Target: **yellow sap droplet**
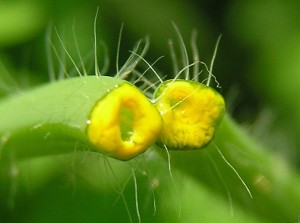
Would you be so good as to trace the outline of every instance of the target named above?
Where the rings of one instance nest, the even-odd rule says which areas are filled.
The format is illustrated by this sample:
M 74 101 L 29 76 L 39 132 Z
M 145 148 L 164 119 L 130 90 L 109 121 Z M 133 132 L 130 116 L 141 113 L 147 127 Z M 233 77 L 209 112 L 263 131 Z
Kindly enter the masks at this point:
M 201 149 L 211 142 L 218 127 L 223 118 L 225 111 L 225 103 L 223 97 L 218 92 L 211 88 L 198 82 L 193 81 L 179 80 L 174 81 L 170 80 L 161 84 L 155 93 L 156 104 L 155 104 L 162 116 L 164 124 L 163 130 L 161 134 L 160 141 L 166 145 L 170 149 L 178 150 Z
M 90 141 L 98 150 L 112 157 L 122 160 L 128 160 L 142 153 L 154 143 L 158 138 L 162 129 L 163 122 L 159 112 L 156 108 L 139 89 L 129 83 L 125 83 L 113 89 L 97 102 L 90 114 L 89 123 L 87 126 L 87 134 Z

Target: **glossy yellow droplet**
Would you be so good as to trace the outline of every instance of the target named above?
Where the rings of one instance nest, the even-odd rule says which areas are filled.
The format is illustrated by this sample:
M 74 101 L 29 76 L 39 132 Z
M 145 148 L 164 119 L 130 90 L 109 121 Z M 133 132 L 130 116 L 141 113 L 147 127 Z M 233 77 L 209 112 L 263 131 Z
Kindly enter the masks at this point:
M 164 125 L 163 130 L 161 134 L 160 141 L 166 145 L 168 149 L 181 150 L 200 149 L 211 143 L 217 128 L 222 120 L 225 112 L 225 103 L 223 97 L 218 92 L 211 88 L 198 82 L 182 80 L 170 80 L 161 84 L 155 93 L 155 99 L 157 100 L 155 104 L 163 119 Z
M 122 160 L 128 160 L 142 153 L 154 143 L 159 137 L 163 124 L 161 116 L 156 108 L 139 89 L 129 83 L 125 83 L 112 90 L 99 100 L 92 110 L 88 121 L 87 132 L 88 137 L 92 144 L 100 151 L 112 157 Z

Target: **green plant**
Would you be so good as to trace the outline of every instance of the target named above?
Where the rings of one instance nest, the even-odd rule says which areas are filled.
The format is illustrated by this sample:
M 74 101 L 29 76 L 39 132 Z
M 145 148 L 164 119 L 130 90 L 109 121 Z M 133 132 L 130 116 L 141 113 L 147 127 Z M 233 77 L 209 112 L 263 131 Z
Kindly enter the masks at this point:
M 300 209 L 299 178 L 299 174 L 294 170 L 281 158 L 270 152 L 257 142 L 227 114 L 221 123 L 213 142 L 205 150 L 189 151 L 167 151 L 159 146 L 153 145 L 143 154 L 127 162 L 116 160 L 94 151 L 83 135 L 84 126 L 77 132 L 66 126 L 70 120 L 71 126 L 77 125 L 78 116 L 81 123 L 86 124 L 88 109 L 83 104 L 88 103 L 93 107 L 97 98 L 89 101 L 81 92 L 94 91 L 89 96 L 98 94 L 98 89 L 93 89 L 81 82 L 80 77 L 72 84 L 72 78 L 67 82 L 47 83 L 44 88 L 48 89 L 46 95 L 50 95 L 53 101 L 45 100 L 41 89 L 29 89 L 28 93 L 21 93 L 3 98 L 0 103 L 0 123 L 5 123 L 16 131 L 11 138 L 6 128 L 2 125 L 0 150 L 1 154 L 1 207 L 3 219 L 8 218 L 16 221 L 41 222 L 65 221 L 69 222 L 124 221 L 138 221 L 138 214 L 143 222 L 196 222 L 200 219 L 204 222 L 214 221 L 229 222 L 283 222 L 297 218 Z M 102 84 L 107 83 L 106 87 L 101 86 L 100 96 L 116 84 L 121 84 L 125 81 L 115 78 L 101 77 Z M 242 183 L 220 155 L 218 148 L 245 181 L 253 195 L 253 200 L 249 196 Z M 58 110 L 61 126 L 38 125 L 55 119 L 53 106 L 57 103 L 63 105 Z M 75 112 L 64 108 L 68 104 L 76 107 Z M 39 112 L 36 106 L 45 105 L 44 112 Z M 30 121 L 31 129 L 21 127 Z M 98 85 L 89 76 L 91 85 Z M 19 115 L 14 110 L 27 112 Z M 59 93 L 58 97 L 52 97 L 54 92 Z M 71 84 L 70 90 L 64 84 L 66 83 Z M 29 107 L 26 101 L 28 97 L 31 103 Z M 21 119 L 26 116 L 34 119 Z M 30 211 L 21 211 L 25 207 Z M 79 96 L 73 98 L 69 94 Z M 132 61 L 138 61 L 139 56 Z M 85 109 L 82 113 L 77 111 Z M 60 87 L 62 92 L 57 92 Z M 76 90 L 82 87 L 82 91 Z M 48 104 L 52 107 L 47 109 Z M 23 107 L 22 111 L 18 106 Z

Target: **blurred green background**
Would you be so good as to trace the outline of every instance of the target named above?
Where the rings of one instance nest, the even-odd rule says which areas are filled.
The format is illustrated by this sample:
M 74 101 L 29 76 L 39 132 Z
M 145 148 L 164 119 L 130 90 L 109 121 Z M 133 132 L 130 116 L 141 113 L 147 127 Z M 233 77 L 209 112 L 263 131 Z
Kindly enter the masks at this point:
M 166 56 L 155 65 L 162 72 L 171 76 L 172 70 L 168 47 L 168 39 L 177 39 L 171 21 L 173 21 L 179 28 L 188 47 L 193 28 L 198 31 L 198 43 L 201 59 L 209 64 L 218 35 L 223 34 L 215 63 L 214 72 L 222 86 L 221 91 L 226 99 L 228 110 L 252 139 L 261 144 L 266 152 L 288 164 L 297 173 L 300 169 L 300 114 L 300 99 L 299 95 L 300 77 L 300 2 L 295 0 L 237 1 L 196 1 L 146 0 L 142 1 L 126 0 L 107 0 L 97 1 L 67 0 L 63 1 L 53 0 L 5 0 L 0 2 L 0 63 L 1 97 L 20 88 L 25 89 L 49 81 L 46 45 L 47 33 L 52 26 L 52 42 L 60 53 L 63 49 L 57 40 L 55 29 L 59 33 L 71 54 L 78 59 L 73 34 L 74 30 L 81 53 L 91 62 L 93 56 L 93 23 L 98 6 L 97 35 L 107 46 L 110 63 L 109 73 L 114 74 L 118 35 L 122 23 L 124 23 L 124 31 L 121 46 L 120 62 L 124 62 L 137 39 L 148 35 L 152 43 L 146 59 L 152 61 L 162 55 Z M 1 180 L 0 222 L 129 222 L 128 215 L 121 198 L 114 202 L 118 196 L 116 190 L 107 189 L 108 185 L 101 180 L 107 173 L 103 170 L 98 173 L 99 157 L 75 158 L 67 156 L 33 160 L 24 164 L 24 171 L 17 180 L 19 182 Z M 138 177 L 139 200 L 145 201 L 140 204 L 143 222 L 276 222 L 297 222 L 300 209 L 291 215 L 278 218 L 267 215 L 260 221 L 259 215 L 251 209 L 255 204 L 244 205 L 252 202 L 247 195 L 234 204 L 235 216 L 231 216 L 228 200 L 221 198 L 216 191 L 186 176 L 181 171 L 175 178 L 179 179 L 175 185 L 184 180 L 188 186 L 178 197 L 175 192 L 179 193 L 172 183 L 166 165 L 162 168 L 149 166 L 153 176 L 151 183 L 157 178 L 163 186 L 157 190 L 159 205 L 156 215 L 152 217 L 153 207 L 153 198 L 142 173 Z M 134 223 L 136 221 L 134 191 L 132 177 L 124 191 Z M 206 206 L 205 213 L 196 213 L 197 205 L 194 200 L 205 202 L 209 200 L 209 204 L 200 203 L 199 206 Z M 130 170 L 129 164 L 123 164 L 111 161 L 116 169 L 122 169 L 124 165 Z M 291 202 L 282 204 L 281 208 L 298 205 Z M 184 214 L 183 218 L 178 217 L 181 203 Z M 195 187 L 200 188 L 201 193 L 193 194 Z M 209 173 L 214 168 L 210 166 L 205 168 Z M 112 172 L 110 175 L 110 181 L 114 181 Z M 85 159 L 94 161 L 88 162 L 81 162 Z M 215 177 L 216 173 L 212 173 L 211 177 Z M 126 182 L 126 178 L 119 181 Z M 7 191 L 13 195 L 6 195 Z

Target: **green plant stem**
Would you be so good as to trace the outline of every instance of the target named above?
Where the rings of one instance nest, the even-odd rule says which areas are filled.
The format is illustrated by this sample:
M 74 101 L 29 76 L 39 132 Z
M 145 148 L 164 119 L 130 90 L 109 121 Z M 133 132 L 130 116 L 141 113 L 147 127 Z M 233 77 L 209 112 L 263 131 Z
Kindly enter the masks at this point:
M 288 219 L 292 219 L 298 216 L 300 212 L 300 177 L 282 158 L 271 153 L 265 148 L 254 140 L 227 115 L 223 121 L 212 144 L 205 149 L 214 160 L 221 175 L 222 179 L 231 193 L 232 199 L 246 210 L 251 210 L 254 214 L 272 222 L 284 222 Z M 172 164 L 174 168 L 179 169 L 193 178 L 204 183 L 212 190 L 216 191 L 226 198 L 226 191 L 222 183 L 211 164 L 205 151 L 199 150 L 200 151 L 178 152 L 172 151 L 171 156 Z M 234 166 L 249 188 L 253 195 L 253 199 L 248 196 L 247 192 L 238 178 L 219 155 L 217 151 L 216 146 L 220 149 L 228 161 Z
M 221 196 L 225 201 L 230 200 L 227 195 L 226 190 L 230 192 L 233 203 L 233 210 L 242 210 L 246 213 L 251 209 L 251 216 L 255 216 L 262 222 L 284 222 L 297 218 L 300 211 L 300 189 L 299 176 L 282 158 L 271 153 L 253 139 L 227 115 L 226 115 L 218 130 L 214 140 L 207 148 L 195 151 L 170 151 L 175 186 L 187 184 L 186 188 L 193 188 L 194 197 L 183 189 L 182 218 L 172 217 L 172 221 L 182 222 L 189 217 L 183 213 L 199 212 L 199 206 L 188 204 L 192 202 L 205 205 L 214 203 L 208 200 Z M 15 160 L 20 160 L 37 156 L 45 156 L 49 157 L 53 154 L 71 153 L 75 150 L 88 150 L 93 148 L 87 139 L 85 133 L 86 123 L 90 111 L 98 100 L 116 85 L 124 83 L 124 81 L 108 77 L 80 77 L 54 83 L 14 96 L 6 98 L 0 102 L 0 134 L 1 138 L 0 151 L 0 161 L 1 167 L 9 165 Z M 168 167 L 166 158 L 163 165 L 161 157 L 166 149 L 154 146 L 143 155 L 151 172 L 167 171 Z M 220 149 L 228 161 L 234 166 L 249 188 L 253 195 L 252 200 L 243 185 L 235 174 L 224 161 L 215 147 Z M 174 213 L 174 204 L 162 209 L 158 208 L 157 212 L 159 216 L 166 212 Z M 208 196 L 206 201 L 202 196 L 197 197 L 205 188 L 212 192 L 213 196 Z M 124 167 L 114 169 L 116 176 L 123 176 Z M 169 190 L 164 185 L 168 176 L 160 178 L 162 190 Z M 171 202 L 175 195 L 156 201 L 159 202 Z M 217 171 L 210 161 L 209 157 L 213 158 Z M 166 170 L 161 170 L 162 164 Z M 207 211 L 204 207 L 200 211 Z M 234 208 L 237 203 L 239 208 Z M 94 180 L 94 175 L 90 174 Z M 141 180 L 138 176 L 139 184 Z
M 100 77 L 92 76 L 86 77 L 79 77 L 51 83 L 41 87 L 9 97 L 1 101 L 0 106 L 0 158 L 1 162 L 5 162 L 5 154 L 14 152 L 14 156 L 18 159 L 43 155 L 58 154 L 74 151 L 75 145 L 80 149 L 89 149 L 93 147 L 87 138 L 85 131 L 89 114 L 96 102 L 104 96 L 108 91 L 125 82 L 119 79 L 102 76 Z

